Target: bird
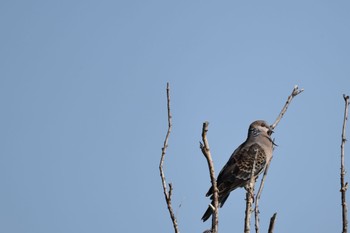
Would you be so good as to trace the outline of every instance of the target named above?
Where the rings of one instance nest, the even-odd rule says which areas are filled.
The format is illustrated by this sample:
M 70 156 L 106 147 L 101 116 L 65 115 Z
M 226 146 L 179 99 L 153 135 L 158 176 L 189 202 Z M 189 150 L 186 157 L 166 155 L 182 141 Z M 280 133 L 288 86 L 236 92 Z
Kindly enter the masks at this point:
M 272 158 L 273 148 L 275 144 L 271 137 L 273 130 L 271 126 L 269 126 L 267 122 L 263 120 L 256 120 L 250 124 L 248 131 L 247 139 L 234 151 L 225 165 L 220 172 L 217 178 L 218 198 L 219 207 L 222 207 L 232 191 L 240 187 L 245 187 L 250 182 L 254 161 L 256 157 L 254 176 L 255 180 L 264 169 L 267 163 Z M 202 217 L 203 223 L 212 215 L 213 211 L 212 207 L 210 205 Z M 209 190 L 206 194 L 207 197 L 211 196 L 211 200 L 213 200 L 213 186 Z M 214 201 L 212 201 L 211 205 L 214 205 Z

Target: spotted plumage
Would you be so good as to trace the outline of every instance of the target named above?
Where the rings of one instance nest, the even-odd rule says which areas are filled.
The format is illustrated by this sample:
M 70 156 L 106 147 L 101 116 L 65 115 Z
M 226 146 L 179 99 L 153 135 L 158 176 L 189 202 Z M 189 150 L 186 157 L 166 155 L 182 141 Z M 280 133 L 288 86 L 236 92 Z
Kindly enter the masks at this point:
M 267 162 L 272 156 L 273 146 L 273 142 L 271 138 L 272 129 L 265 121 L 259 120 L 251 124 L 248 131 L 248 136 L 245 142 L 240 145 L 233 153 L 226 164 L 220 172 L 217 179 L 217 183 L 219 198 L 219 206 L 222 207 L 230 194 L 230 192 L 239 187 L 244 187 L 249 182 L 255 157 L 256 157 L 254 177 L 257 177 L 264 169 Z M 201 220 L 206 221 L 211 216 L 212 212 L 211 206 L 207 210 Z M 205 196 L 210 196 L 213 200 L 213 188 L 211 187 Z

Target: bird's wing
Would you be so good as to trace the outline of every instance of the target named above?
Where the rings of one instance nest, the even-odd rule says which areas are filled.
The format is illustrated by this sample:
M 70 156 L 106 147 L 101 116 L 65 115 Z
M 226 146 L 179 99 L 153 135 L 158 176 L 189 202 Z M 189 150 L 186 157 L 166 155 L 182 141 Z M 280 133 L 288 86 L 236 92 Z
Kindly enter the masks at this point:
M 255 143 L 248 146 L 250 147 L 245 147 L 237 153 L 237 157 L 236 155 L 235 158 L 236 169 L 232 174 L 234 179 L 238 179 L 246 181 L 250 180 L 254 162 L 255 157 L 256 157 L 255 168 L 254 176 L 256 176 L 260 174 L 264 168 L 266 164 L 266 154 L 262 147 L 259 144 Z
M 239 187 L 243 187 L 250 179 L 255 156 L 257 156 L 255 167 L 255 172 L 254 177 L 260 174 L 264 168 L 266 164 L 266 153 L 259 144 L 255 143 L 251 144 L 244 143 L 235 150 L 226 164 L 220 172 L 217 181 L 218 188 L 219 192 L 219 196 L 229 192 Z M 212 195 L 212 188 L 208 191 L 207 196 Z
M 217 181 L 217 185 L 218 189 L 219 187 L 224 181 L 231 173 L 230 171 L 235 169 L 236 164 L 235 166 L 236 161 L 234 158 L 238 151 L 240 151 L 242 147 L 243 147 L 245 143 L 243 143 L 233 152 L 231 156 L 227 162 L 221 170 L 218 176 Z M 212 185 L 206 194 L 207 197 L 213 194 L 213 188 Z

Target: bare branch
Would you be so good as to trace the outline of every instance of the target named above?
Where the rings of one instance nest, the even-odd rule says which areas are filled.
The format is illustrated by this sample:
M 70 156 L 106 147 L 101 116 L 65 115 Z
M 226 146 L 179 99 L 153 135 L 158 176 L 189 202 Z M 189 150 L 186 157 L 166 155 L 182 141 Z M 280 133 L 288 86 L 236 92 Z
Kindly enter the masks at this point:
M 341 187 L 340 191 L 341 193 L 342 216 L 342 231 L 343 233 L 347 233 L 348 226 L 347 213 L 346 192 L 348 187 L 348 183 L 346 182 L 345 181 L 345 173 L 346 175 L 345 166 L 345 154 L 344 149 L 345 151 L 346 133 L 346 125 L 348 117 L 349 97 L 344 94 L 343 96 L 345 103 L 344 119 L 343 122 L 341 144 L 341 171 L 340 175 Z
M 268 229 L 268 233 L 273 233 L 275 222 L 277 214 L 278 213 L 274 213 L 270 220 L 269 228 Z
M 211 155 L 210 150 L 209 144 L 207 139 L 207 135 L 209 122 L 207 122 L 207 121 L 203 123 L 202 132 L 202 139 L 203 143 L 200 142 L 200 146 L 201 150 L 207 161 L 209 169 L 211 182 L 212 183 L 213 191 L 213 198 L 214 206 L 210 206 L 213 208 L 212 221 L 212 226 L 211 233 L 217 233 L 218 231 L 218 192 L 216 179 L 215 175 L 214 166 Z
M 259 233 L 259 224 L 260 220 L 259 215 L 260 214 L 259 207 L 259 202 L 264 185 L 268 170 L 273 157 L 271 157 L 271 158 L 267 163 L 262 177 L 258 191 L 256 196 L 254 212 L 255 212 L 255 227 L 256 233 Z M 293 98 L 305 90 L 303 89 L 299 89 L 297 85 L 295 85 L 293 89 L 291 94 L 289 95 L 285 104 L 280 113 L 273 124 L 271 126 L 272 129 L 275 129 L 282 118 L 286 112 Z
M 160 175 L 162 183 L 163 189 L 163 191 L 167 205 L 168 209 L 173 225 L 175 233 L 179 233 L 179 231 L 177 221 L 174 213 L 172 208 L 171 201 L 172 192 L 173 188 L 171 183 L 169 183 L 169 191 L 167 191 L 167 187 L 166 180 L 163 169 L 163 165 L 167 147 L 168 147 L 168 141 L 172 127 L 172 118 L 170 108 L 170 87 L 168 82 L 167 84 L 167 89 L 166 87 L 167 97 L 167 102 L 168 122 L 168 128 L 164 142 L 163 149 L 162 147 L 162 152 L 159 167 Z
M 275 121 L 271 126 L 272 129 L 274 129 L 282 118 L 287 110 L 289 105 L 294 97 L 298 95 L 299 94 L 305 90 L 303 89 L 298 89 L 298 87 L 299 86 L 295 85 L 291 94 L 288 98 L 284 106 L 279 115 Z
M 258 191 L 256 195 L 255 206 L 254 210 L 255 216 L 255 227 L 256 233 L 259 233 L 260 231 L 260 225 L 259 227 L 260 220 L 259 213 L 260 215 L 259 207 L 259 203 L 261 195 L 264 185 L 266 177 L 272 158 L 272 156 L 269 161 L 268 161 L 264 171 L 264 173 L 260 183 Z
M 252 211 L 252 207 L 254 199 L 254 189 L 256 180 L 255 171 L 256 161 L 258 153 L 258 150 L 256 150 L 255 153 L 254 160 L 251 173 L 250 182 L 247 184 L 246 189 L 247 190 L 246 195 L 246 205 L 245 216 L 244 233 L 250 233 L 250 220 Z

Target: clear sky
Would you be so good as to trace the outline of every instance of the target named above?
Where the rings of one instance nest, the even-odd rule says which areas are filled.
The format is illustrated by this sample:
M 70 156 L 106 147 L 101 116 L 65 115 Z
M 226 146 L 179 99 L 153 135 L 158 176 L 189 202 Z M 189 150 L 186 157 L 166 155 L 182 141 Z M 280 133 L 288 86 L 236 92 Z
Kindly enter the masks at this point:
M 269 219 L 274 212 L 278 213 L 275 232 L 341 232 L 340 183 L 339 179 L 341 130 L 344 108 L 343 93 L 350 94 L 350 2 L 344 1 L 109 1 L 14 1 L 0 3 L 0 208 L 0 232 L 13 233 L 173 232 L 163 196 L 158 166 L 167 125 L 165 82 L 170 81 L 173 119 L 173 128 L 164 167 L 168 182 L 174 183 L 173 204 L 181 232 L 201 232 L 210 226 L 210 222 L 202 223 L 200 219 L 210 201 L 204 196 L 210 184 L 206 162 L 199 149 L 201 128 L 204 121 L 210 121 L 208 136 L 217 173 L 221 169 L 235 148 L 245 140 L 249 124 L 258 118 L 273 123 L 295 84 L 306 90 L 295 98 L 285 116 L 275 130 L 276 149 L 260 204 L 262 233 L 267 230 Z M 245 191 L 241 189 L 234 192 L 220 211 L 220 232 L 243 232 Z M 346 145 L 346 153 L 350 156 L 350 145 Z M 350 158 L 346 162 L 350 171 Z

